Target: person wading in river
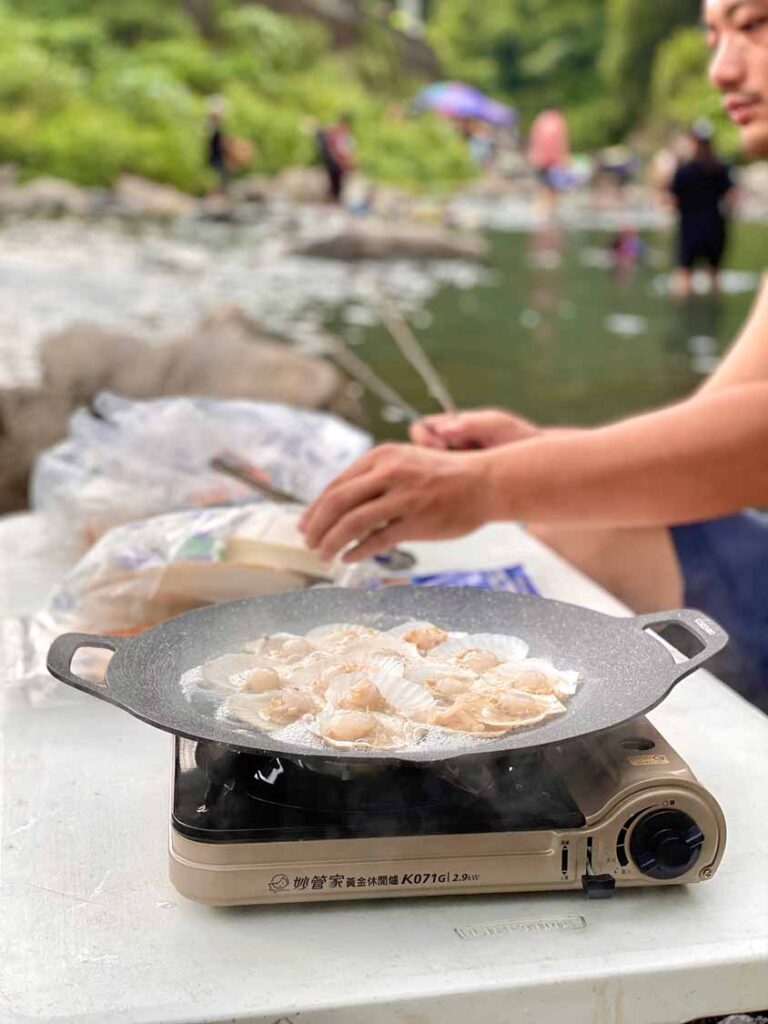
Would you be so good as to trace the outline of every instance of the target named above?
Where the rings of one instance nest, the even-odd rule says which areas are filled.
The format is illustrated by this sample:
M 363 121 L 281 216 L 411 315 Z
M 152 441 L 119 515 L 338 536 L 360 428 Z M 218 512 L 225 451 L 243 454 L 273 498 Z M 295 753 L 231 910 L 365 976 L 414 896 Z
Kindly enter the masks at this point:
M 743 509 L 768 505 L 768 284 L 764 283 L 747 323 L 715 373 L 693 396 L 671 406 L 593 429 L 540 428 L 513 413 L 494 409 L 429 417 L 412 425 L 412 445 L 385 444 L 369 452 L 333 482 L 302 517 L 307 543 L 327 558 L 348 547 L 344 559 L 352 562 L 407 540 L 457 537 L 493 520 L 522 520 L 548 544 L 640 612 L 688 603 L 711 613 L 732 635 L 728 658 L 717 670 L 761 707 L 768 706 L 768 517 Z M 754 155 L 768 156 L 768 0 L 705 0 L 702 12 L 711 58 L 709 76 L 723 94 L 726 109 L 741 131 L 744 147 Z
M 674 290 L 679 297 L 688 298 L 692 291 L 692 273 L 696 262 L 703 262 L 709 270 L 711 292 L 719 292 L 719 270 L 726 248 L 728 207 L 734 184 L 727 166 L 717 159 L 712 140 L 712 128 L 708 121 L 701 119 L 692 126 L 690 136 L 693 147 L 692 158 L 678 165 L 669 188 L 678 212 L 678 242 L 677 265 Z

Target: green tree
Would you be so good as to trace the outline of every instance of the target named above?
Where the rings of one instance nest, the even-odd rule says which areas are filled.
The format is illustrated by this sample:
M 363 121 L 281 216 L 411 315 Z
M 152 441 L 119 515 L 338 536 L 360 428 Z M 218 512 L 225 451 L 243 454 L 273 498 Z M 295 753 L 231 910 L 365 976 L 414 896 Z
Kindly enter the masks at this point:
M 601 59 L 601 69 L 607 85 L 619 99 L 622 110 L 622 126 L 629 130 L 645 113 L 655 56 L 660 44 L 678 28 L 697 24 L 700 10 L 700 0 L 607 0 L 607 28 L 604 48 Z
M 698 117 L 707 117 L 714 124 L 719 148 L 729 157 L 736 157 L 740 147 L 738 130 L 723 111 L 720 94 L 706 79 L 708 55 L 701 32 L 697 29 L 685 28 L 677 31 L 660 46 L 654 64 L 651 91 L 650 124 L 656 135 L 661 136 L 670 128 L 689 125 Z

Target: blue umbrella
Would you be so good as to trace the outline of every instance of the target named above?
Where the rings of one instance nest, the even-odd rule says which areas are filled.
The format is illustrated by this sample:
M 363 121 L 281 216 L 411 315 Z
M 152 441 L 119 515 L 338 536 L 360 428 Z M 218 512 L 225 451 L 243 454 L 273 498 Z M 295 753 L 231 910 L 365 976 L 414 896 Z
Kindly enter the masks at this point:
M 421 90 L 414 99 L 414 107 L 418 110 L 430 110 L 440 114 L 458 119 L 477 120 L 503 127 L 507 127 L 515 123 L 517 115 L 514 109 L 489 97 L 471 85 L 459 82 L 436 82 Z

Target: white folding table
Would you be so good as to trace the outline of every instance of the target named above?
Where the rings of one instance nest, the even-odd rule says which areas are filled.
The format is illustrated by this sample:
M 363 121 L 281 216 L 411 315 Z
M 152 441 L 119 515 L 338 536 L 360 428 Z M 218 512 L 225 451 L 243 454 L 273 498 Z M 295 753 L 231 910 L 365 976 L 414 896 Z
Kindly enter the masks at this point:
M 713 881 L 694 886 L 618 891 L 611 900 L 593 902 L 574 892 L 213 909 L 189 903 L 172 889 L 166 867 L 171 740 L 112 707 L 60 686 L 38 706 L 30 707 L 16 690 L 5 702 L 0 688 L 2 759 L 2 858 L 0 868 L 0 1021 L 175 1024 L 242 1022 L 265 1024 L 599 1024 L 680 1024 L 694 1017 L 768 1008 L 768 719 L 701 670 L 681 683 L 651 718 L 723 805 L 730 832 L 723 864 Z M 516 526 L 497 525 L 457 542 L 413 545 L 426 571 L 524 563 L 544 594 L 621 615 L 624 608 Z M 33 611 L 66 567 L 66 555 L 46 552 L 44 525 L 32 515 L 0 521 L 0 613 Z

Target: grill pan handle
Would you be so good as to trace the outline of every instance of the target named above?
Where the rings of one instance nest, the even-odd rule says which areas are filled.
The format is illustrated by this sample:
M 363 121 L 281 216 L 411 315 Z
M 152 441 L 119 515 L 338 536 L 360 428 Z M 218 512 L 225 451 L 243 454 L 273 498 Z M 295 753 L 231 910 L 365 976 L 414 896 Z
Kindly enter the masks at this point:
M 674 626 L 683 630 L 696 641 L 701 650 L 676 665 L 677 670 L 674 674 L 676 679 L 690 674 L 724 648 L 728 642 L 728 634 L 715 622 L 703 612 L 693 609 L 679 609 L 666 612 L 661 612 L 635 616 L 632 623 L 642 630 L 652 629 L 658 633 L 665 627 Z M 667 640 L 673 647 L 677 647 L 673 640 Z
M 72 672 L 71 663 L 76 652 L 81 648 L 87 647 L 106 649 L 116 652 L 129 642 L 128 638 L 77 633 L 69 633 L 56 638 L 50 646 L 47 657 L 47 669 L 57 679 L 75 688 L 118 706 L 122 706 L 111 693 L 107 682 L 97 683 L 86 680 Z

